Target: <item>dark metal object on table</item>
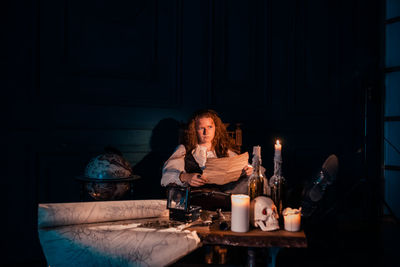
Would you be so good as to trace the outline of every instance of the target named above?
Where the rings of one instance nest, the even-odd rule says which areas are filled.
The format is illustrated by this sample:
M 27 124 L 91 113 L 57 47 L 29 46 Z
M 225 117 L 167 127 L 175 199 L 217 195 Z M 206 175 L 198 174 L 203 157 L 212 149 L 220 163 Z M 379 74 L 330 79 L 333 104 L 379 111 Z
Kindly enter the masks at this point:
M 199 206 L 206 210 L 210 210 L 214 211 L 218 209 L 222 209 L 224 211 L 231 211 L 231 200 L 230 198 L 231 194 L 229 193 L 222 192 L 217 189 L 211 188 L 198 188 L 192 189 L 190 197 L 191 204 Z
M 107 147 L 104 154 L 102 154 L 91 159 L 85 169 L 84 175 L 78 176 L 76 178 L 81 184 L 82 188 L 81 197 L 82 198 L 85 191 L 93 200 L 116 200 L 120 199 L 129 191 L 133 191 L 132 181 L 140 178 L 140 176 L 135 175 L 132 173 L 132 169 L 128 161 L 123 158 L 121 152 L 114 148 Z
M 221 209 L 217 209 L 216 213 L 212 216 L 212 222 L 210 226 L 210 229 L 219 230 L 225 231 L 230 230 L 231 224 L 231 219 L 230 214 L 223 214 Z
M 190 187 L 183 187 L 171 185 L 167 187 L 167 207 L 169 210 L 169 215 L 171 220 L 179 221 L 184 222 L 192 222 L 196 220 L 200 217 L 201 207 L 199 206 L 191 206 L 190 199 Z

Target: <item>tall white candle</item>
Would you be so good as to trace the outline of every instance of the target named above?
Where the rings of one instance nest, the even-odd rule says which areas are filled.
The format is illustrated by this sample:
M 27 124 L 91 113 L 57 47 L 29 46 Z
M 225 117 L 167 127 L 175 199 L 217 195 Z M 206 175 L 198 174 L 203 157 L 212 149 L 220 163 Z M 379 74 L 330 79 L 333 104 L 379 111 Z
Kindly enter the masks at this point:
M 276 140 L 275 149 L 275 151 L 274 158 L 279 160 L 281 159 L 281 155 L 282 145 L 281 145 L 279 140 Z
M 248 195 L 240 194 L 232 194 L 231 197 L 232 210 L 231 215 L 231 230 L 235 232 L 247 232 L 249 229 L 249 214 L 250 202 L 250 198 Z

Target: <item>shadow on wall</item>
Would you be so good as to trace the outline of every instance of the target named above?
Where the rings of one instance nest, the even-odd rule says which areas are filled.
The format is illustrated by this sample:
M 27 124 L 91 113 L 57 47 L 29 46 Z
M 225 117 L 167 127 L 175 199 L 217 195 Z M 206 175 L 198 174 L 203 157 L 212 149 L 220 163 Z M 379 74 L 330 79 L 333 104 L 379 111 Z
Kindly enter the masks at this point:
M 133 195 L 133 199 L 166 199 L 166 194 L 165 190 L 160 184 L 162 168 L 164 163 L 172 154 L 179 143 L 179 134 L 180 124 L 177 120 L 170 118 L 160 120 L 157 125 L 154 127 L 150 141 L 150 145 L 151 151 L 137 164 L 133 168 L 133 173 L 142 177 L 142 178 L 134 182 Z

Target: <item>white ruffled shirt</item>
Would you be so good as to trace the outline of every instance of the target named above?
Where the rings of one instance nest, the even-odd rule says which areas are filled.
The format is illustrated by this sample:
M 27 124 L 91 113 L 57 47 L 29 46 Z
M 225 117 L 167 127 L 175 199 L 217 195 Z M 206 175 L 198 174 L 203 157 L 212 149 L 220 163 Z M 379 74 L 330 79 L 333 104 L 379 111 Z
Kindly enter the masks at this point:
M 183 186 L 184 184 L 180 181 L 179 176 L 181 172 L 185 172 L 185 164 L 184 160 L 186 152 L 185 145 L 179 145 L 175 151 L 165 163 L 163 167 L 162 172 L 161 185 L 166 186 L 169 184 L 174 183 L 178 185 Z M 207 151 L 207 147 L 198 145 L 192 152 L 192 154 L 195 160 L 199 165 L 201 169 L 204 169 L 207 159 L 208 158 L 217 158 L 215 151 Z M 234 151 L 228 150 L 228 156 L 231 157 L 237 155 Z

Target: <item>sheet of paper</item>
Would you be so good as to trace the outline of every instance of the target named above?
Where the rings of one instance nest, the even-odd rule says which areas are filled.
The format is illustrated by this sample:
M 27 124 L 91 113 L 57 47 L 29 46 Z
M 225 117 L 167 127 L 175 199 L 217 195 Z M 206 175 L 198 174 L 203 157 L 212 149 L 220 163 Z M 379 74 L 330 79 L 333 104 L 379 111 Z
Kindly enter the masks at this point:
M 65 203 L 53 203 L 39 204 L 38 209 L 38 226 L 39 228 L 69 225 L 104 222 L 122 220 L 158 217 L 169 212 L 166 208 L 166 200 L 123 200 L 119 201 L 95 201 L 87 202 Z
M 145 224 L 157 221 L 159 225 L 170 223 L 168 216 L 170 211 L 166 207 L 166 200 L 156 200 L 97 201 L 93 202 L 61 203 L 39 204 L 38 231 L 40 243 L 49 266 L 125 266 L 170 266 L 179 259 L 188 254 L 202 245 L 199 237 L 195 231 L 181 230 L 176 227 L 161 229 L 143 226 Z
M 208 158 L 203 171 L 203 175 L 207 177 L 209 181 L 208 183 L 221 185 L 238 180 L 241 174 L 243 169 L 248 163 L 248 159 L 249 157 L 247 152 L 233 157 L 213 158 Z

